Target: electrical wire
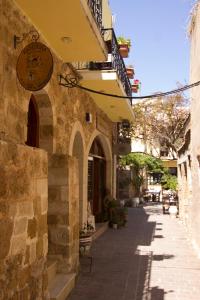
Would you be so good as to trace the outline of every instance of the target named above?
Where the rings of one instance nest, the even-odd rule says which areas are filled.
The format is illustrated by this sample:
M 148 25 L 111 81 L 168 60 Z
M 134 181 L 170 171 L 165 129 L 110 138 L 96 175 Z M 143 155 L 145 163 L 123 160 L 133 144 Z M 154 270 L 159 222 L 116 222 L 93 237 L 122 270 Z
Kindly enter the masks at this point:
M 63 77 L 61 74 L 60 76 L 60 82 L 59 84 L 66 87 L 71 88 L 77 87 L 83 90 L 93 93 L 111 97 L 125 99 L 148 99 L 165 96 L 173 94 L 176 94 L 200 85 L 200 81 L 187 85 L 184 86 L 180 88 L 165 92 L 157 93 L 149 95 L 143 96 L 122 96 L 114 94 L 107 93 L 91 89 L 78 84 L 76 78 L 71 78 Z M 64 79 L 66 83 L 62 83 L 61 80 Z

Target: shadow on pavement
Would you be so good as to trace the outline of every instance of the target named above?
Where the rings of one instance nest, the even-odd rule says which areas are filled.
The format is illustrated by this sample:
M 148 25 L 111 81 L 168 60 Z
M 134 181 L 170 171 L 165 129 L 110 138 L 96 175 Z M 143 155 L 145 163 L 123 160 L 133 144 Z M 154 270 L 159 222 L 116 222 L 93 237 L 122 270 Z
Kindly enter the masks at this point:
M 150 291 L 150 299 L 153 300 L 163 300 L 164 298 L 164 294 L 165 294 L 163 289 L 161 289 L 158 287 L 153 287 Z
M 170 259 L 174 258 L 174 255 L 170 255 L 165 254 L 161 255 L 153 255 L 153 260 L 156 261 L 160 261 L 166 259 Z
M 125 228 L 117 229 L 109 229 L 99 238 L 93 243 L 92 250 L 93 263 L 91 273 L 85 273 L 83 269 L 80 273 L 75 287 L 68 299 L 71 300 L 132 300 L 164 300 L 164 295 L 169 293 L 158 286 L 150 287 L 151 272 L 152 266 L 152 262 L 167 259 L 172 259 L 173 255 L 168 254 L 158 255 L 154 255 L 152 251 L 139 250 L 138 246 L 149 246 L 155 237 L 163 238 L 163 236 L 154 236 L 156 225 L 161 225 L 163 223 L 149 222 L 149 216 L 152 212 L 150 206 L 150 214 L 148 209 L 138 208 L 129 208 L 128 223 Z
M 164 236 L 162 235 L 154 235 L 153 238 L 164 238 Z

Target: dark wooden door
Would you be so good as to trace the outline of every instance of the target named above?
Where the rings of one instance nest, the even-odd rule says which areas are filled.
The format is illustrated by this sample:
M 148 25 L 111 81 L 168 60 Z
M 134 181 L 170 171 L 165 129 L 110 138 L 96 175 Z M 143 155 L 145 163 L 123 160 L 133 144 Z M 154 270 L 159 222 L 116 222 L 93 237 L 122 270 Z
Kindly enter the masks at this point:
M 103 200 L 105 194 L 105 190 L 106 186 L 105 185 L 106 181 L 105 174 L 105 160 L 97 158 L 94 158 L 94 173 L 93 180 L 94 178 L 93 187 L 94 192 L 93 195 L 93 206 L 92 204 L 93 210 L 93 214 L 96 215 L 100 214 L 102 212 Z
M 27 130 L 27 139 L 26 144 L 33 147 L 39 147 L 39 116 L 37 106 L 34 97 L 32 96 L 29 103 L 28 117 Z

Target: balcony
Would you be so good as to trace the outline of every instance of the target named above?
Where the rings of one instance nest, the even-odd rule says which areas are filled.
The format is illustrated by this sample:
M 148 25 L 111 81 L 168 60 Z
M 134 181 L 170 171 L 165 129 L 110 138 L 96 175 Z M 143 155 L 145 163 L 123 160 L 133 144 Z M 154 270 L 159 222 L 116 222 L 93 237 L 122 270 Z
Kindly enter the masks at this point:
M 105 25 L 111 23 L 111 13 L 107 4 L 108 0 L 72 0 L 74 1 L 62 0 L 57 1 L 51 0 L 36 0 L 32 1 L 22 0 L 15 0 L 16 3 L 22 11 L 26 14 L 33 24 L 50 46 L 60 58 L 67 62 L 77 61 L 100 60 L 104 61 L 107 57 L 107 48 L 103 36 L 102 29 Z
M 73 63 L 74 66 L 78 71 L 82 77 L 82 85 L 88 88 L 102 92 L 124 96 L 131 97 L 132 93 L 131 88 L 131 84 L 127 75 L 126 68 L 123 59 L 120 54 L 118 45 L 116 37 L 113 29 L 103 29 L 104 34 L 104 38 L 107 46 L 108 52 L 108 56 L 107 61 L 104 62 L 100 61 L 80 63 Z M 133 121 L 133 114 L 131 106 L 132 104 L 130 98 L 124 99 L 107 96 L 91 93 L 92 98 L 94 99 L 96 103 L 109 117 L 112 121 L 116 122 L 120 122 L 125 119 L 128 119 L 129 121 Z

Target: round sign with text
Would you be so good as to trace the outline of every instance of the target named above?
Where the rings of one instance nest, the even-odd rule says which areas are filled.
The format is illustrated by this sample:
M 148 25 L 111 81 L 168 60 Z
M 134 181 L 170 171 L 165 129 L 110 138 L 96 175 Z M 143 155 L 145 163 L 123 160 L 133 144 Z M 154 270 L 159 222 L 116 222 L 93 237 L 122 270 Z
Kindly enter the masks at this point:
M 51 53 L 48 47 L 43 44 L 39 42 L 32 42 L 25 47 L 21 52 L 18 58 L 16 69 L 18 79 L 21 85 L 27 90 L 33 91 L 37 91 L 43 88 L 49 81 L 51 77 L 53 70 L 53 58 Z

